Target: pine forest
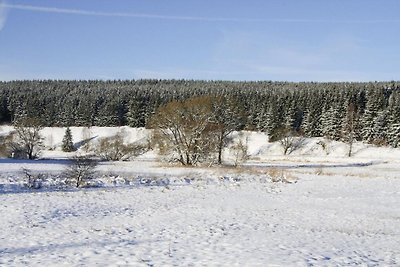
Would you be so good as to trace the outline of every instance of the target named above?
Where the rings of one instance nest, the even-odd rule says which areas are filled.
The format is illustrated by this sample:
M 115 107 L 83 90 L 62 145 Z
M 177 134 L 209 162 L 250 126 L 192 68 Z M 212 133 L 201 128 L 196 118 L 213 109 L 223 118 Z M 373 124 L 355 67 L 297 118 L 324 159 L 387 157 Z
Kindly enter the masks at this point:
M 200 96 L 213 96 L 230 100 L 220 102 L 221 109 L 229 109 L 233 104 L 235 108 L 230 116 L 242 118 L 237 130 L 247 130 L 267 132 L 271 141 L 278 140 L 285 131 L 308 137 L 324 137 L 334 140 L 346 141 L 350 131 L 356 140 L 381 145 L 399 146 L 400 134 L 400 88 L 397 82 L 342 83 L 290 82 L 238 82 L 216 81 L 174 80 L 122 80 L 108 81 L 90 80 L 86 81 L 55 80 L 18 81 L 0 82 L 0 124 L 11 124 L 22 118 L 34 118 L 40 120 L 44 126 L 115 126 L 148 127 L 151 116 L 156 113 L 158 108 L 172 101 L 183 101 Z

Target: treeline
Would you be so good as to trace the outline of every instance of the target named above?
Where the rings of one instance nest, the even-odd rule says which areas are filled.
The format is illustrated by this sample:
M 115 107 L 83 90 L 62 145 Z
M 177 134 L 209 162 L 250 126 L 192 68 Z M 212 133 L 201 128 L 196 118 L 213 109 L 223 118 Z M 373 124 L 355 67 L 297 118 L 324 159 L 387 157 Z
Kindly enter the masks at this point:
M 42 81 L 22 81 L 0 82 L 0 123 L 12 123 L 22 118 L 36 118 L 42 121 L 44 126 L 117 126 L 128 125 L 132 127 L 145 127 L 158 108 L 174 100 L 179 101 L 200 96 L 216 96 L 231 99 L 246 112 L 242 125 L 244 129 L 267 132 L 272 140 L 280 139 L 282 132 L 288 131 L 310 137 L 324 136 L 334 140 L 344 139 L 350 121 L 354 139 L 382 145 L 388 144 L 397 147 L 400 139 L 400 84 L 396 82 L 346 83 L 320 83 L 308 82 L 302 83 L 280 82 L 242 82 L 175 80 L 80 81 L 44 80 Z

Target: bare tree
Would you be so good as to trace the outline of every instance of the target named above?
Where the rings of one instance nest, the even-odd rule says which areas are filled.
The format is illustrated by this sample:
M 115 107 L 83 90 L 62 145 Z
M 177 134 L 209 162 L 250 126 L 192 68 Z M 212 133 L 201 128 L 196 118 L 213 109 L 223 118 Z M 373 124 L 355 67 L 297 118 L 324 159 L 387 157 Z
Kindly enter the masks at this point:
M 149 125 L 157 131 L 155 134 L 157 137 L 156 141 L 160 147 L 162 147 L 165 153 L 169 153 L 173 152 L 173 158 L 184 165 L 195 165 L 201 161 L 206 160 L 215 149 L 216 145 L 216 139 L 213 132 L 215 129 L 215 123 L 212 122 L 213 117 L 211 101 L 210 97 L 206 96 L 189 99 L 185 101 L 173 101 L 164 106 L 160 107 L 156 113 L 152 118 Z
M 97 165 L 97 161 L 93 159 L 86 156 L 77 156 L 72 159 L 70 164 L 66 169 L 64 173 L 66 177 L 67 181 L 68 181 L 73 184 L 77 187 L 83 186 L 87 184 L 87 182 L 93 179 L 95 174 L 95 169 Z
M 91 129 L 88 127 L 83 127 L 81 131 L 82 131 L 82 137 L 83 141 L 81 143 L 83 151 L 87 152 L 88 154 L 91 149 L 91 142 L 92 138 L 93 138 Z
M 21 153 L 25 155 L 27 159 L 33 159 L 37 158 L 41 151 L 43 147 L 43 138 L 40 133 L 43 127 L 40 121 L 36 119 L 32 118 L 25 118 L 27 119 L 22 119 L 16 122 L 14 126 L 16 134 L 16 138 L 11 144 L 12 153 L 17 154 Z
M 25 186 L 30 189 L 40 189 L 42 186 L 43 181 L 45 177 L 43 173 L 33 174 L 30 170 L 26 168 L 22 168 L 22 172 L 24 173 L 25 177 Z
M 234 166 L 237 167 L 248 160 L 249 159 L 248 148 L 248 139 L 247 137 L 245 142 L 243 142 L 242 137 L 241 139 L 239 135 L 239 140 L 233 145 L 230 147 L 230 151 L 234 158 Z
M 244 109 L 235 98 L 229 97 L 225 97 L 219 96 L 217 97 L 209 98 L 212 102 L 213 121 L 215 125 L 215 132 L 218 140 L 217 144 L 218 160 L 218 164 L 222 164 L 222 154 L 223 150 L 228 144 L 228 136 L 234 131 L 242 130 L 246 122 L 246 118 Z
M 357 129 L 358 129 L 357 125 L 359 118 L 356 105 L 354 103 L 350 103 L 347 108 L 347 111 L 346 116 L 344 119 L 342 139 L 345 143 L 346 141 L 349 146 L 348 155 L 348 157 L 351 157 L 353 148 L 353 144 L 356 139 L 357 135 Z
M 296 133 L 290 130 L 285 129 L 281 135 L 281 140 L 280 138 L 279 142 L 283 148 L 283 151 L 284 155 L 290 154 L 296 150 L 301 148 L 304 144 L 304 137 L 300 136 L 296 136 Z

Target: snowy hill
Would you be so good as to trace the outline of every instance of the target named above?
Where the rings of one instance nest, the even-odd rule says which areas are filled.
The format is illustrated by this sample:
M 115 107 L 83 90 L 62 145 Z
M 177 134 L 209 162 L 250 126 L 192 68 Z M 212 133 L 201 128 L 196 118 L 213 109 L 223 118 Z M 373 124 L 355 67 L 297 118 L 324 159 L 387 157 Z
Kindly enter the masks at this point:
M 333 141 L 323 138 L 305 138 L 300 147 L 288 155 L 283 155 L 283 148 L 279 142 L 269 143 L 267 134 L 259 132 L 249 132 L 245 131 L 240 134 L 238 133 L 233 133 L 234 140 L 241 138 L 243 142 L 248 144 L 248 151 L 251 162 L 266 162 L 279 160 L 304 161 L 343 161 L 347 162 L 351 161 L 374 160 L 393 160 L 400 159 L 400 149 L 389 147 L 378 147 L 360 142 L 355 142 L 351 159 L 347 156 L 348 150 L 348 145 L 342 142 Z M 143 128 L 133 128 L 126 126 L 121 127 L 70 127 L 74 142 L 79 152 L 86 139 L 95 146 L 101 138 L 113 136 L 118 133 L 122 133 L 126 142 L 129 143 L 141 141 L 144 142 L 150 138 L 151 130 Z M 70 153 L 65 153 L 61 151 L 61 144 L 66 128 L 58 127 L 46 127 L 40 132 L 44 138 L 45 148 L 42 155 L 43 158 L 60 157 L 71 155 Z M 0 126 L 0 135 L 6 135 L 13 131 L 13 127 L 9 126 Z M 225 157 L 228 161 L 230 157 L 229 149 L 225 149 Z M 155 155 L 154 151 L 150 151 L 147 157 L 154 159 Z M 140 158 L 147 158 L 145 156 Z
M 249 161 L 239 168 L 227 167 L 207 167 L 187 168 L 159 161 L 156 151 L 151 151 L 131 161 L 121 162 L 101 162 L 97 167 L 97 188 L 56 187 L 68 161 L 76 152 L 65 153 L 59 148 L 66 128 L 46 128 L 41 131 L 45 139 L 42 160 L 26 160 L 0 159 L 0 228 L 0 265 L 9 266 L 84 266 L 237 266 L 396 266 L 400 265 L 400 255 L 398 251 L 400 214 L 400 174 L 399 150 L 386 147 L 376 147 L 361 143 L 354 144 L 354 156 L 347 157 L 347 144 L 316 138 L 303 140 L 302 146 L 288 155 L 283 155 L 282 147 L 278 142 L 269 143 L 266 134 L 253 132 L 234 133 L 234 140 L 241 138 L 248 143 Z M 127 142 L 146 141 L 151 132 L 142 128 L 89 128 L 71 127 L 74 143 L 80 153 L 84 153 L 84 141 L 88 139 L 93 146 L 103 137 L 111 136 L 122 130 Z M 46 176 L 43 188 L 35 190 L 24 188 L 25 180 L 22 167 Z M 4 136 L 13 131 L 12 127 L 0 126 L 0 135 Z M 223 156 L 228 164 L 233 158 L 228 148 Z

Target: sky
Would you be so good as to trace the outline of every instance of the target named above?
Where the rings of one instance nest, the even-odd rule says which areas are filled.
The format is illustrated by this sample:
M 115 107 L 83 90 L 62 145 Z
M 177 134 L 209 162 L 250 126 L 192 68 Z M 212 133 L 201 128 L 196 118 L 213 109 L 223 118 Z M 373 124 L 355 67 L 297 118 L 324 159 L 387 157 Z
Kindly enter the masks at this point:
M 399 80 L 400 74 L 400 0 L 394 0 L 177 0 L 0 0 L 0 80 L 43 79 L 142 79 L 146 78 L 165 79 L 241 80 L 306 81 L 382 81 Z

